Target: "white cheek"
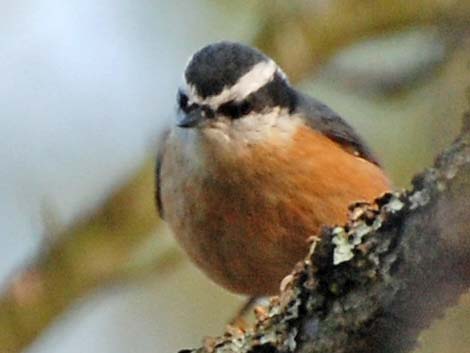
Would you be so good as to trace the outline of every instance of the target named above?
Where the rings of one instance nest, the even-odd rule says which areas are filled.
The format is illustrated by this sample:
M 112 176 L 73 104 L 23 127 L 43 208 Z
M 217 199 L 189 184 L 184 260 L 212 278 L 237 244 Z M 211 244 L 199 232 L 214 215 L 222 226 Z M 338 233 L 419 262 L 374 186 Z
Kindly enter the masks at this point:
M 279 142 L 283 143 L 288 142 L 297 129 L 301 122 L 300 118 L 289 115 L 285 109 L 276 108 L 269 112 L 261 114 L 252 114 L 243 118 L 233 122 L 232 131 L 233 139 L 251 144 L 266 142 L 271 142 L 275 143 Z
M 283 136 L 284 138 L 289 139 L 296 133 L 299 126 L 303 125 L 304 121 L 301 117 L 297 116 L 293 116 L 287 114 L 276 120 L 276 128 L 279 134 Z
M 218 118 L 202 130 L 203 134 L 212 144 L 216 152 L 237 154 L 247 152 L 250 146 L 261 143 L 266 143 L 281 144 L 288 143 L 297 130 L 302 121 L 299 117 L 289 115 L 285 109 L 276 108 L 269 112 L 251 114 L 240 119 L 232 120 L 225 118 Z
M 220 146 L 224 146 L 230 144 L 231 140 L 231 123 L 229 119 L 223 118 L 216 118 L 218 119 L 212 122 L 202 129 L 203 136 L 210 141 L 220 145 Z

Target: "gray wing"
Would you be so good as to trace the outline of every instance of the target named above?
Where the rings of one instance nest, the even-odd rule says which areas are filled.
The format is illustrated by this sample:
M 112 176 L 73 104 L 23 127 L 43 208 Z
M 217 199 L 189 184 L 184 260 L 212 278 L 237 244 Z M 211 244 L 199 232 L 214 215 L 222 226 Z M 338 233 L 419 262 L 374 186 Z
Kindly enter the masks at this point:
M 161 196 L 161 171 L 166 144 L 170 131 L 169 129 L 163 132 L 160 137 L 157 148 L 158 148 L 156 163 L 155 178 L 155 201 L 158 213 L 163 220 L 164 218 L 164 211 Z
M 336 113 L 326 105 L 315 99 L 299 92 L 297 108 L 295 112 L 302 116 L 310 127 L 320 132 L 342 146 L 346 150 L 379 166 L 380 163 L 360 136 L 355 132 L 353 128 Z

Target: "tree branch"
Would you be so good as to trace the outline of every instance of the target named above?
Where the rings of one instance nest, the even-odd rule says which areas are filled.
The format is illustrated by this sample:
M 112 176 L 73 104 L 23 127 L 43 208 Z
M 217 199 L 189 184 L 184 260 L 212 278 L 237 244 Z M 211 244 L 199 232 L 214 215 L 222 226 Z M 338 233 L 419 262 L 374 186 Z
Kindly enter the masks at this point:
M 412 190 L 387 194 L 377 200 L 377 205 L 360 204 L 352 206 L 349 224 L 343 227 L 324 229 L 321 241 L 312 245 L 310 253 L 288 277 L 279 298 L 272 300 L 268 313 L 258 319 L 253 331 L 245 333 L 232 331 L 222 337 L 207 341 L 205 346 L 193 352 L 251 352 L 368 353 L 393 353 L 408 352 L 416 346 L 418 333 L 442 314 L 447 307 L 456 304 L 457 298 L 470 288 L 470 223 L 468 219 L 470 207 L 470 113 L 466 118 L 462 135 L 437 160 L 434 167 L 414 178 Z
M 153 157 L 95 211 L 60 234 L 58 240 L 31 260 L 30 265 L 14 276 L 0 297 L 0 352 L 18 352 L 28 345 L 52 322 L 78 299 L 84 297 L 95 290 L 120 278 L 129 278 L 129 267 L 135 260 L 135 253 L 148 242 L 159 223 L 153 205 Z M 437 23 L 443 18 L 452 18 L 456 21 L 470 21 L 470 12 L 465 0 L 453 1 L 427 0 L 415 1 L 368 0 L 344 1 L 334 1 L 323 9 L 318 7 L 321 2 L 304 2 L 302 6 L 295 5 L 285 8 L 286 2 L 280 2 L 263 9 L 265 24 L 254 41 L 257 45 L 279 61 L 294 82 L 319 65 L 341 47 L 370 34 L 379 34 L 417 24 Z M 291 44 L 287 48 L 280 43 Z M 298 33 L 305 41 L 299 40 Z M 151 263 L 147 268 L 155 268 Z

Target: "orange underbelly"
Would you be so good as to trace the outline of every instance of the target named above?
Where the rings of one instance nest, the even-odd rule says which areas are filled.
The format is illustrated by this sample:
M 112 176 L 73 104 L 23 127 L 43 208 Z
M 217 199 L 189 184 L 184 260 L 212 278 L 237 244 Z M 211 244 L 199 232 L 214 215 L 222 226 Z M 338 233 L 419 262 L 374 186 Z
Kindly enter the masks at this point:
M 213 280 L 233 291 L 253 295 L 264 295 L 277 293 L 282 278 L 289 273 L 295 263 L 306 255 L 308 248 L 306 241 L 310 236 L 318 235 L 321 226 L 341 224 L 347 220 L 347 206 L 356 201 L 371 201 L 390 188 L 389 181 L 380 168 L 347 152 L 328 138 L 308 128 L 299 128 L 291 143 L 287 145 L 253 145 L 245 156 L 239 159 L 218 159 L 216 151 L 212 154 L 210 173 L 205 175 L 190 175 L 179 182 L 174 182 L 169 186 L 162 185 L 162 197 L 168 221 L 177 238 L 195 263 L 201 267 Z M 178 166 L 167 163 L 162 171 L 166 180 L 177 172 Z

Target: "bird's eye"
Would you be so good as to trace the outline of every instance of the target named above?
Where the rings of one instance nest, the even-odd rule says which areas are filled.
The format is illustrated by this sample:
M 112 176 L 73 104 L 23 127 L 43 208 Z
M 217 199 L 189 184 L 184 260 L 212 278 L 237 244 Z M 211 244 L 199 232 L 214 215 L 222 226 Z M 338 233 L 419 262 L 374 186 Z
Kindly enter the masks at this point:
M 240 104 L 240 108 L 239 108 L 241 115 L 245 115 L 249 114 L 252 110 L 253 109 L 252 105 L 249 101 L 245 100 Z
M 188 111 L 188 96 L 181 91 L 178 91 L 177 101 L 180 109 L 187 113 Z
M 231 101 L 221 105 L 218 109 L 218 113 L 231 118 L 231 119 L 235 119 L 239 118 L 241 114 L 240 113 L 239 105 L 234 102 L 235 101 Z
M 245 115 L 249 114 L 252 110 L 253 109 L 252 104 L 248 101 L 244 101 L 240 103 L 237 103 L 233 101 L 228 102 L 220 106 L 218 110 L 218 113 L 229 117 L 232 119 L 237 119 Z

